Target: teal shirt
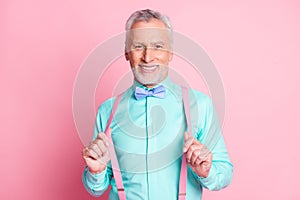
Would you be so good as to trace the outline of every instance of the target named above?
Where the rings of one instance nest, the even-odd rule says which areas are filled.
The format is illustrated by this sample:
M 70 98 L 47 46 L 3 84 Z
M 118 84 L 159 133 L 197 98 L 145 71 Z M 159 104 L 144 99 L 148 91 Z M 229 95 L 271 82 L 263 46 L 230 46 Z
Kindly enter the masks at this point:
M 184 134 L 187 128 L 183 106 L 181 87 L 173 83 L 168 77 L 160 84 L 165 86 L 166 90 L 166 95 L 163 99 L 155 97 L 147 97 L 143 99 L 137 100 L 134 95 L 134 89 L 136 86 L 146 88 L 136 82 L 128 89 L 123 94 L 119 105 L 110 127 L 112 128 L 112 138 L 119 163 L 127 199 L 140 200 L 156 200 L 160 199 L 169 200 L 177 199 L 178 195 L 179 181 Z M 187 190 L 186 200 L 202 199 L 202 187 L 212 190 L 219 190 L 225 187 L 231 182 L 233 170 L 220 129 L 219 123 L 211 101 L 209 97 L 198 91 L 189 89 L 189 93 L 192 127 L 192 135 L 199 141 L 207 146 L 213 154 L 213 159 L 211 168 L 207 178 L 200 177 L 196 174 L 188 166 Z M 113 200 L 118 199 L 117 191 L 115 182 L 112 176 L 112 171 L 110 161 L 105 171 L 95 175 L 90 173 L 86 166 L 83 173 L 83 182 L 85 187 L 88 192 L 95 196 L 100 196 L 106 191 L 109 185 L 113 185 L 108 199 Z M 105 130 L 115 97 L 113 97 L 104 102 L 99 108 L 96 118 L 95 129 L 93 139 L 96 139 L 98 133 Z

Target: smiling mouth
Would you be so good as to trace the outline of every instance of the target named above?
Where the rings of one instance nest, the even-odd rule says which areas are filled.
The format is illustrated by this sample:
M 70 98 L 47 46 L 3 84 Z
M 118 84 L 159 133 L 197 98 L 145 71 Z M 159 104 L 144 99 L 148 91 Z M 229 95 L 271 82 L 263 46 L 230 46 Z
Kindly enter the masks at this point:
M 151 73 L 155 71 L 157 69 L 158 65 L 139 65 L 139 66 L 142 70 L 143 72 L 147 73 Z

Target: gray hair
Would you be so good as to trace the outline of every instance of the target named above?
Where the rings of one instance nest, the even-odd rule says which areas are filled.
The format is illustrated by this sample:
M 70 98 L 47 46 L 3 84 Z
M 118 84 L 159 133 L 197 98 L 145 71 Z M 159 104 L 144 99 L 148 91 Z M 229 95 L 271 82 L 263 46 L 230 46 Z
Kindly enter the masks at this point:
M 156 19 L 162 22 L 166 25 L 167 29 L 169 29 L 170 33 L 170 44 L 172 47 L 173 36 L 173 32 L 172 25 L 168 16 L 164 15 L 163 16 L 160 12 L 149 9 L 143 9 L 145 10 L 140 10 L 133 12 L 126 22 L 125 28 L 126 32 L 126 35 L 125 48 L 127 48 L 128 42 L 128 37 L 127 33 L 129 32 L 132 27 L 134 23 L 141 21 L 149 22 L 152 19 Z
M 133 24 L 139 21 L 144 21 L 148 22 L 152 19 L 156 19 L 162 21 L 166 26 L 166 27 L 172 31 L 172 27 L 169 17 L 165 15 L 163 15 L 160 13 L 159 12 L 148 9 L 144 9 L 146 10 L 140 10 L 136 11 L 132 14 L 131 15 L 128 19 L 126 23 L 125 29 L 126 31 L 130 30 Z

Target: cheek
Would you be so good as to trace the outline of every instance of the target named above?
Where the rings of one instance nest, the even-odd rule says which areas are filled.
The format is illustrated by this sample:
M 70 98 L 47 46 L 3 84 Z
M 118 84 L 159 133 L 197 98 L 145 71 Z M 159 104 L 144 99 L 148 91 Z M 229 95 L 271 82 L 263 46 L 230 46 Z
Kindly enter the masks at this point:
M 171 58 L 169 53 L 162 53 L 158 58 L 162 63 L 167 64 L 170 60 Z
M 129 57 L 129 61 L 132 66 L 135 66 L 138 62 L 139 64 L 140 58 L 139 57 L 133 54 L 130 54 Z
M 141 56 L 140 56 L 137 54 L 132 54 L 132 60 L 135 62 L 139 62 L 141 60 Z

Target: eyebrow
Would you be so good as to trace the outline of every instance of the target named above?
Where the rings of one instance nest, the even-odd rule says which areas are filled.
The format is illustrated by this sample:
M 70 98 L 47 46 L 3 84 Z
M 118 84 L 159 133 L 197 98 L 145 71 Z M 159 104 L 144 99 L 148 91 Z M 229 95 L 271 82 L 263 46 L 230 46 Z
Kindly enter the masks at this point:
M 132 45 L 139 44 L 144 44 L 142 42 L 134 41 L 131 42 Z
M 151 42 L 151 44 L 159 44 L 164 45 L 166 44 L 162 41 L 157 41 L 159 42 Z
M 165 45 L 165 42 L 161 41 L 157 41 L 149 43 L 152 45 L 154 44 L 158 44 Z M 132 41 L 132 45 L 140 44 L 143 45 L 145 44 L 142 42 L 136 41 Z

